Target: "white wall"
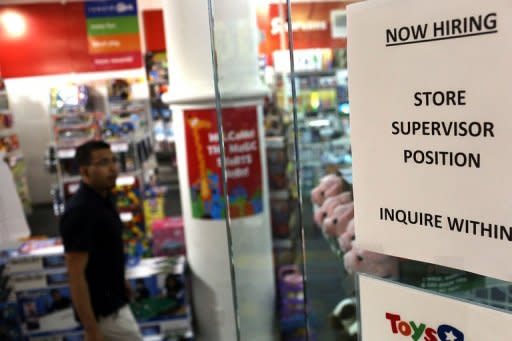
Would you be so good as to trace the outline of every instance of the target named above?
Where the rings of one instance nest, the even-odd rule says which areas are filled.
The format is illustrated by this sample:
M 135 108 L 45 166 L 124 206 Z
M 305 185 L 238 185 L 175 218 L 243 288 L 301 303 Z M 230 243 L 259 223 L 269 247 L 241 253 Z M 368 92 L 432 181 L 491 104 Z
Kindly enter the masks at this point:
M 11 110 L 14 116 L 14 125 L 20 139 L 21 146 L 27 165 L 28 186 L 32 200 L 35 204 L 51 202 L 50 187 L 56 181 L 56 177 L 46 172 L 44 166 L 44 154 L 51 141 L 51 120 L 49 112 L 50 94 L 50 88 L 70 82 L 82 83 L 90 81 L 117 78 L 145 77 L 145 72 L 143 68 L 138 69 L 110 72 L 101 72 L 34 77 L 14 78 L 5 80 Z

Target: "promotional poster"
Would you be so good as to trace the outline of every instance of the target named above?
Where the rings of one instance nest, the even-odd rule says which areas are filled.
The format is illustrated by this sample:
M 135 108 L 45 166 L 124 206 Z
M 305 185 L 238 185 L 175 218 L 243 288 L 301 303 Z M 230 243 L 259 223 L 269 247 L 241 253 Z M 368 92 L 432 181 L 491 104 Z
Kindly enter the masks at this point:
M 256 107 L 242 107 L 238 108 L 227 108 L 222 110 L 227 176 L 227 185 L 229 196 L 230 218 L 238 218 L 254 215 L 263 212 L 262 191 L 262 178 L 261 161 Z M 215 108 L 202 110 L 188 110 L 184 111 L 185 119 L 185 128 L 190 187 L 192 204 L 192 214 L 194 218 L 220 220 L 225 218 L 226 212 L 222 181 L 221 156 Z

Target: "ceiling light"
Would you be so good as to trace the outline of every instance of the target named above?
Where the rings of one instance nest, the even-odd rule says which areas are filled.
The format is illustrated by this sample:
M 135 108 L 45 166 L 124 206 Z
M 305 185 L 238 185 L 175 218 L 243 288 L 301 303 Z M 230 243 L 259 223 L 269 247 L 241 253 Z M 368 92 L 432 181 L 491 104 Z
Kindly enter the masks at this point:
M 0 23 L 2 23 L 8 36 L 14 38 L 18 38 L 22 36 L 26 33 L 26 22 L 24 17 L 18 13 L 11 11 L 7 11 L 0 16 Z

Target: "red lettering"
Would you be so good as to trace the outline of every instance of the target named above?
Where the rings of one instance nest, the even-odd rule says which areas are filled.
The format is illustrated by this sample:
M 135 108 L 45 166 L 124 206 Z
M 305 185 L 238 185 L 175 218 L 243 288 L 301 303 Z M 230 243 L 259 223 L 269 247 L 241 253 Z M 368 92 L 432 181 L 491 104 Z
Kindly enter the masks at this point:
M 400 323 L 399 321 L 398 327 L 401 334 L 405 336 L 410 336 L 412 331 L 411 327 L 410 326 L 407 322 L 403 321 L 401 321 Z
M 386 313 L 386 319 L 388 319 L 389 320 L 391 324 L 391 328 L 393 333 L 396 334 L 398 333 L 397 322 L 400 321 L 400 315 L 390 313 Z
M 435 330 L 431 328 L 427 328 L 425 332 L 425 334 L 424 341 L 438 341 L 437 334 Z

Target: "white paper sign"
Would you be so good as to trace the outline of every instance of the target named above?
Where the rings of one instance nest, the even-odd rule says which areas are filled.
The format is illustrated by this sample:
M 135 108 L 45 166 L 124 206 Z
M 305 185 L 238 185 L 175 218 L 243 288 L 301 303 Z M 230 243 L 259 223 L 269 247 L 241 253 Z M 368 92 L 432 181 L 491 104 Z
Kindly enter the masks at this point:
M 401 341 L 457 341 L 512 340 L 512 314 L 461 301 L 366 276 L 367 275 L 359 275 L 359 286 L 362 340 Z
M 506 280 L 512 281 L 512 171 L 512 8 L 510 0 L 469 1 L 465 0 L 433 0 L 428 2 L 417 0 L 375 0 L 348 6 L 348 53 L 356 227 L 357 241 L 361 247 L 378 252 L 462 269 Z

